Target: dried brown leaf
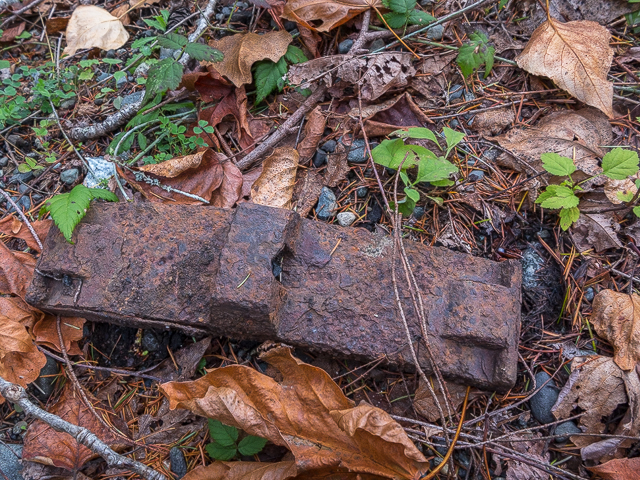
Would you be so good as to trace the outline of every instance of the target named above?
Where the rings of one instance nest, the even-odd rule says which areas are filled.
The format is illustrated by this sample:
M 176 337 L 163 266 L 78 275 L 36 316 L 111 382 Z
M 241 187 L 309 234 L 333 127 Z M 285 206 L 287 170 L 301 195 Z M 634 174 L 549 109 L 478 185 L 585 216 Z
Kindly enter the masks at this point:
M 40 252 L 40 248 L 28 227 L 14 217 L 12 216 L 8 216 L 0 221 L 0 232 L 9 236 L 22 239 L 26 242 L 28 247 L 37 252 Z M 43 243 L 52 224 L 52 220 L 38 220 L 31 223 L 36 233 Z
M 121 21 L 102 8 L 91 5 L 79 5 L 74 11 L 69 21 L 66 31 L 67 45 L 63 52 L 63 55 L 73 55 L 78 49 L 95 48 L 99 48 L 103 50 L 108 50 L 117 49 L 123 46 L 129 38 L 129 35 L 125 29 Z
M 223 180 L 224 174 L 221 162 L 225 160 L 224 156 L 215 152 L 211 148 L 191 156 L 171 160 L 174 164 L 161 168 L 163 164 L 154 165 L 159 172 L 173 175 L 180 170 L 181 172 L 172 177 L 164 177 L 147 171 L 146 176 L 157 179 L 161 184 L 189 193 L 197 195 L 208 201 L 210 201 L 215 190 L 220 187 Z M 168 192 L 157 186 L 150 185 L 143 181 L 138 182 L 130 171 L 118 167 L 119 173 L 135 188 L 151 201 L 162 203 L 195 204 L 202 204 L 199 201 L 175 192 Z
M 129 4 L 130 8 L 144 8 L 156 4 L 160 2 L 160 0 L 129 0 Z
M 432 122 L 416 104 L 409 93 L 407 92 L 397 97 L 379 105 L 373 104 L 362 108 L 362 114 L 364 121 L 365 129 L 369 137 L 385 136 L 399 129 L 405 129 L 411 127 L 422 127 Z M 349 113 L 350 117 L 357 119 L 360 111 L 357 107 Z
M 124 26 L 131 25 L 131 19 L 129 13 L 130 6 L 126 3 L 117 7 L 110 12 L 112 15 L 120 20 Z
M 318 106 L 308 114 L 305 126 L 305 135 L 303 139 L 299 144 L 297 149 L 300 156 L 300 163 L 304 164 L 313 157 L 317 149 L 319 143 L 323 136 L 326 123 L 326 118 L 322 112 L 321 106 Z
M 511 443 L 511 447 L 515 450 L 525 455 L 530 459 L 542 465 L 549 463 L 549 456 L 546 441 L 536 439 L 542 435 L 536 433 L 531 434 L 526 434 L 518 438 L 518 440 L 530 437 L 531 441 L 515 441 Z M 507 467 L 506 480 L 546 480 L 550 477 L 546 472 L 529 464 L 511 458 L 507 460 Z
M 252 83 L 251 67 L 255 62 L 266 59 L 276 62 L 286 53 L 288 46 L 292 39 L 291 35 L 286 30 L 282 30 L 259 35 L 254 33 L 238 34 L 209 42 L 210 46 L 219 50 L 224 54 L 223 62 L 202 62 L 202 64 L 210 66 L 222 75 L 226 76 L 236 87 Z
M 221 76 L 213 68 L 209 67 L 207 72 L 191 72 L 183 75 L 179 88 L 184 87 L 191 91 L 197 91 L 200 95 L 203 101 L 208 103 L 215 100 L 219 100 L 229 95 L 233 92 L 233 85 Z
M 70 17 L 54 17 L 46 20 L 46 31 L 48 35 L 53 35 L 66 29 L 69 23 Z
M 207 151 L 203 151 L 195 154 L 174 158 L 158 164 L 150 164 L 139 167 L 141 171 L 165 178 L 175 178 L 190 169 L 199 167 Z
M 296 182 L 293 197 L 296 212 L 303 218 L 313 209 L 317 202 L 323 187 L 322 178 L 318 172 L 314 169 L 309 168 L 304 170 L 299 171 Z
M 15 38 L 23 32 L 25 28 L 25 22 L 22 22 L 17 25 L 9 28 L 5 29 L 0 37 L 0 43 L 13 42 Z
M 284 208 L 290 208 L 294 187 L 299 157 L 298 153 L 295 149 L 288 147 L 277 148 L 264 162 L 261 175 L 253 184 L 251 190 L 251 199 L 253 203 L 275 207 Z
M 432 396 L 422 380 L 420 380 L 419 385 L 414 398 L 414 406 L 417 412 L 432 422 L 438 421 L 440 417 L 437 407 Z M 456 408 L 463 403 L 466 393 L 466 387 L 455 383 L 446 382 L 446 386 L 454 407 Z M 444 397 L 441 391 L 436 388 L 436 396 L 441 405 L 444 405 L 445 401 Z M 478 395 L 478 391 L 470 392 L 469 401 Z
M 638 189 L 635 184 L 631 179 L 617 180 L 607 178 L 604 188 L 604 192 L 608 199 L 614 204 L 618 205 L 624 203 L 620 198 L 619 195 L 624 197 L 629 195 L 631 196 L 635 195 Z
M 577 249 L 582 252 L 592 249 L 601 252 L 609 248 L 623 248 L 616 233 L 620 230 L 620 226 L 611 213 L 611 212 L 600 214 L 591 214 L 581 213 L 577 222 L 571 227 L 570 232 L 571 237 Z
M 486 137 L 499 134 L 503 129 L 513 124 L 515 120 L 515 112 L 510 108 L 506 107 L 498 109 L 482 112 L 474 117 L 473 124 L 473 128 L 481 134 Z
M 593 473 L 606 480 L 640 480 L 640 457 L 636 457 L 634 458 L 624 458 L 611 460 L 601 465 L 586 468 Z
M 334 152 L 328 155 L 328 159 L 327 166 L 324 172 L 324 185 L 330 187 L 335 187 L 346 178 L 350 169 L 347 162 L 348 154 L 347 147 L 342 142 L 338 143 Z
M 386 412 L 366 404 L 354 407 L 325 371 L 295 359 L 288 348 L 279 347 L 264 354 L 263 359 L 280 371 L 284 379 L 279 383 L 249 367 L 237 366 L 218 368 L 196 381 L 180 383 L 174 382 L 162 384 L 162 389 L 170 399 L 172 408 L 186 408 L 199 415 L 217 419 L 225 424 L 237 427 L 252 435 L 260 436 L 290 449 L 295 458 L 295 465 L 261 464 L 266 470 L 275 469 L 274 476 L 251 476 L 251 470 L 242 475 L 236 474 L 230 475 L 219 469 L 226 476 L 191 476 L 190 479 L 219 478 L 282 478 L 295 473 L 303 478 L 316 478 L 313 471 L 322 470 L 327 474 L 322 478 L 331 478 L 327 468 L 335 473 L 368 474 L 385 478 L 404 479 L 418 478 L 429 469 L 429 464 L 401 428 Z M 245 468 L 255 469 L 256 465 Z
M 232 161 L 228 160 L 222 163 L 223 178 L 221 185 L 214 193 L 212 197 L 211 204 L 213 206 L 223 208 L 232 208 L 241 197 L 243 182 L 243 178 L 242 173 L 236 165 Z
M 619 367 L 624 370 L 632 370 L 640 360 L 640 296 L 634 294 L 630 295 L 606 289 L 598 293 L 593 301 L 593 312 L 591 318 L 591 322 L 598 334 L 614 346 L 614 360 Z
M 52 427 L 37 419 L 29 427 L 24 440 L 23 459 L 63 468 L 74 471 L 79 470 L 84 464 L 97 455 L 88 448 L 80 444 L 70 434 L 55 431 Z M 77 393 L 75 393 L 73 385 L 68 382 L 59 400 L 49 411 L 69 422 L 88 429 L 104 442 L 113 448 L 117 448 L 125 445 L 124 440 L 118 437 L 100 421 L 94 415 Z M 110 417 L 111 422 L 122 432 L 127 432 L 127 427 L 113 411 L 110 407 L 104 405 L 99 408 L 103 415 Z M 93 398 L 92 403 L 97 401 Z
M 288 20 L 293 21 L 304 26 L 309 29 L 321 32 L 327 32 L 332 29 L 347 22 L 352 18 L 372 7 L 381 8 L 383 7 L 380 0 L 288 0 L 282 16 Z
M 606 28 L 593 21 L 577 21 L 565 23 L 550 18 L 536 29 L 524 50 L 516 59 L 519 66 L 530 73 L 551 78 L 557 85 L 579 100 L 602 111 L 611 118 L 614 116 L 612 107 L 613 93 L 613 84 L 608 81 L 607 77 L 613 58 L 613 51 L 609 45 L 611 34 Z
M 236 89 L 227 95 L 215 106 L 202 110 L 199 114 L 199 120 L 204 120 L 212 126 L 217 127 L 223 120 L 226 116 L 230 115 L 235 119 L 237 140 L 241 147 L 247 152 L 251 151 L 254 143 L 254 139 L 250 125 L 247 109 L 247 99 L 244 87 Z M 203 138 L 205 142 L 209 144 L 213 141 L 217 142 L 215 135 L 210 135 L 203 132 L 199 137 Z
M 45 315 L 45 317 L 37 322 L 33 328 L 33 334 L 37 344 L 48 347 L 59 352 L 62 352 L 57 330 L 57 318 L 52 315 Z M 86 319 L 77 317 L 61 317 L 61 330 L 62 336 L 67 352 L 72 355 L 81 353 L 77 344 L 77 342 L 83 338 L 83 327 Z
M 10 250 L 0 241 L 0 294 L 11 294 L 19 296 L 23 299 L 25 298 L 26 290 L 31 281 L 36 263 L 35 258 L 27 253 Z
M 12 321 L 20 323 L 30 331 L 37 322 L 44 317 L 43 313 L 37 310 L 33 309 L 19 297 L 10 297 L 0 296 L 0 323 L 4 321 Z

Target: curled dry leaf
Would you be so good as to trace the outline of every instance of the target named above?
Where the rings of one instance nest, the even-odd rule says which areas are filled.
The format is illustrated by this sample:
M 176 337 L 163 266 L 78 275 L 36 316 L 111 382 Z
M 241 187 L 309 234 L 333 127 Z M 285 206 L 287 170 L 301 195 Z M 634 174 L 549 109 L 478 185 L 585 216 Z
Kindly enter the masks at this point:
M 440 420 L 440 416 L 437 408 L 432 396 L 422 380 L 420 380 L 418 387 L 415 393 L 414 402 L 414 406 L 417 412 L 432 422 Z M 466 393 L 466 387 L 455 383 L 446 382 L 446 386 L 451 399 L 453 408 L 456 408 L 463 403 Z M 434 387 L 437 398 L 441 405 L 445 405 L 445 399 L 441 391 L 436 387 Z M 469 401 L 478 396 L 480 392 L 473 389 L 469 396 Z
M 28 285 L 30 284 L 36 264 L 35 258 L 27 253 L 10 250 L 0 241 L 0 294 L 11 294 L 16 295 L 24 299 Z
M 304 131 L 305 131 L 305 135 L 303 139 L 299 144 L 297 148 L 300 156 L 300 163 L 304 164 L 313 157 L 317 149 L 319 143 L 323 136 L 326 122 L 326 118 L 322 112 L 321 106 L 318 106 L 310 112 L 307 118 Z
M 335 187 L 346 178 L 350 170 L 347 160 L 348 158 L 348 150 L 350 147 L 345 146 L 342 142 L 338 143 L 334 152 L 328 155 L 328 159 L 327 166 L 324 172 L 323 179 L 323 185 L 330 187 Z
M 542 435 L 538 433 L 525 434 L 514 438 L 515 441 L 511 442 L 511 448 L 516 451 L 527 456 L 529 459 L 544 465 L 549 463 L 549 454 L 547 444 L 544 440 L 538 440 Z M 525 463 L 519 461 L 515 458 L 509 458 L 507 461 L 507 467 L 506 480 L 546 480 L 550 477 L 546 472 L 534 466 L 529 462 Z M 530 439 L 530 441 L 521 441 L 524 439 Z
M 365 129 L 369 137 L 385 136 L 399 129 L 405 129 L 409 127 L 422 127 L 429 123 L 433 123 L 414 101 L 412 97 L 407 91 L 399 96 L 388 101 L 379 104 L 375 103 L 362 108 L 362 115 L 364 122 Z M 358 119 L 360 112 L 360 108 L 355 108 L 348 114 L 351 118 Z
M 586 467 L 589 471 L 596 474 L 603 479 L 608 480 L 640 480 L 640 457 L 633 458 L 624 458 L 611 460 L 601 465 L 590 467 Z
M 22 22 L 17 25 L 4 30 L 0 36 L 0 42 L 2 43 L 13 42 L 17 36 L 21 34 L 24 30 L 26 25 L 25 22 Z
M 274 150 L 273 154 L 266 159 L 263 164 L 262 172 L 251 188 L 251 199 L 253 203 L 281 208 L 290 208 L 291 200 L 294 188 L 299 158 L 298 150 L 288 147 L 282 147 Z
M 40 248 L 28 227 L 21 222 L 15 217 L 9 215 L 0 221 L 0 233 L 16 238 L 20 238 L 26 242 L 28 247 L 37 252 L 40 252 Z M 52 224 L 52 220 L 38 220 L 31 223 L 36 233 L 43 243 Z
M 640 361 L 640 296 L 634 294 L 630 295 L 607 289 L 598 293 L 593 301 L 593 312 L 590 320 L 599 335 L 614 346 L 614 361 L 622 370 L 632 370 Z
M 89 5 L 80 5 L 74 11 L 68 24 L 66 31 L 67 45 L 63 52 L 63 55 L 73 55 L 78 49 L 93 48 L 97 47 L 103 50 L 108 50 L 117 49 L 123 46 L 130 37 L 119 19 L 100 7 Z
M 371 7 L 382 8 L 383 6 L 381 0 L 289 0 L 285 6 L 282 17 L 300 24 L 309 29 L 321 32 L 327 32 L 332 29 L 343 24 Z
M 570 229 L 570 235 L 576 248 L 581 252 L 591 249 L 601 252 L 609 248 L 622 248 L 622 245 L 616 233 L 620 230 L 620 226 L 610 211 L 602 214 L 593 214 L 581 213 L 579 219 Z
M 377 475 L 384 478 L 403 479 L 419 478 L 430 465 L 401 428 L 386 412 L 366 404 L 355 407 L 325 371 L 295 359 L 288 348 L 280 347 L 263 354 L 263 359 L 281 372 L 283 379 L 279 382 L 250 368 L 243 366 L 233 366 L 216 369 L 196 381 L 164 383 L 161 387 L 171 402 L 171 408 L 186 408 L 197 414 L 218 420 L 227 425 L 234 426 L 252 435 L 260 436 L 289 449 L 295 458 L 295 463 L 261 464 L 262 472 L 274 472 L 275 477 L 266 477 L 260 473 L 260 478 L 285 478 L 306 473 L 310 475 L 319 471 L 329 474 L 343 472 Z M 221 478 L 250 478 L 225 469 L 248 468 L 246 475 L 255 470 L 256 464 L 249 466 L 242 462 L 233 462 L 239 466 L 227 464 L 222 470 L 216 461 L 212 466 L 194 470 L 188 479 Z M 208 473 L 215 470 L 226 475 L 221 477 Z
M 157 179 L 162 184 L 189 193 L 200 196 L 207 201 L 211 200 L 214 191 L 221 186 L 224 176 L 222 163 L 225 159 L 223 155 L 217 153 L 210 149 L 191 155 L 174 159 L 155 165 L 149 165 L 144 167 L 147 176 Z M 128 182 L 148 199 L 154 202 L 164 203 L 193 204 L 201 204 L 201 202 L 178 193 L 165 191 L 160 187 L 136 180 L 135 174 L 118 166 L 118 171 Z
M 222 75 L 226 76 L 236 87 L 251 83 L 252 79 L 251 68 L 255 62 L 266 59 L 276 62 L 286 53 L 288 46 L 292 39 L 291 35 L 286 30 L 282 30 L 261 35 L 252 33 L 240 34 L 224 37 L 219 40 L 210 40 L 209 45 L 221 51 L 224 56 L 223 62 L 202 62 L 202 64 L 213 68 Z
M 232 208 L 241 197 L 243 182 L 243 178 L 242 173 L 236 165 L 229 160 L 222 162 L 223 177 L 221 185 L 213 194 L 211 202 L 212 206 L 223 208 Z
M 322 178 L 318 172 L 314 169 L 309 168 L 299 171 L 298 173 L 293 196 L 293 200 L 295 207 L 295 211 L 303 218 L 307 216 L 317 202 L 323 187 Z
M 71 17 L 54 17 L 46 20 L 46 33 L 49 35 L 53 35 L 59 32 L 63 31 L 67 28 L 70 18 Z
M 565 23 L 550 18 L 536 29 L 524 50 L 516 59 L 519 66 L 530 73 L 551 78 L 558 86 L 579 100 L 600 110 L 610 117 L 614 117 L 612 108 L 613 94 L 613 84 L 606 80 L 613 58 L 613 51 L 609 45 L 611 34 L 606 28 L 593 21 L 577 21 Z
M 36 419 L 29 427 L 24 440 L 23 459 L 70 470 L 77 471 L 91 459 L 98 456 L 90 449 L 80 444 L 69 434 L 56 431 L 46 423 Z M 59 400 L 49 411 L 71 423 L 88 429 L 104 442 L 114 449 L 118 449 L 126 445 L 123 439 L 117 436 L 101 422 L 97 419 L 78 394 L 74 392 L 74 386 L 68 382 Z M 96 405 L 100 410 L 119 431 L 124 433 L 128 430 L 126 425 L 113 411 L 110 407 L 104 405 L 100 406 Z M 100 402 L 88 396 L 94 405 Z

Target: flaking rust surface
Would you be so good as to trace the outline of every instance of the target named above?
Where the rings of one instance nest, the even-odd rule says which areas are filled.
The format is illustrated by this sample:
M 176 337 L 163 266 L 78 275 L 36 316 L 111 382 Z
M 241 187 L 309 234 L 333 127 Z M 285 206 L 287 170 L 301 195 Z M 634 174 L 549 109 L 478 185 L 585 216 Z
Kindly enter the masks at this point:
M 148 204 L 100 204 L 93 206 L 74 234 L 74 245 L 68 244 L 56 228 L 51 229 L 41 256 L 26 300 L 34 306 L 52 312 L 147 328 L 177 328 L 187 332 L 203 332 L 238 339 L 269 340 L 279 341 L 332 357 L 368 361 L 384 356 L 387 363 L 406 369 L 412 364 L 407 339 L 394 298 L 391 270 L 393 246 L 391 238 L 370 233 L 363 229 L 341 227 L 300 218 L 295 212 L 246 203 L 231 211 L 208 207 Z M 448 379 L 490 390 L 506 391 L 515 383 L 520 322 L 521 267 L 517 261 L 496 262 L 408 241 L 404 244 L 426 307 L 429 343 L 442 372 Z M 399 259 L 396 259 L 402 302 L 422 368 L 432 371 Z

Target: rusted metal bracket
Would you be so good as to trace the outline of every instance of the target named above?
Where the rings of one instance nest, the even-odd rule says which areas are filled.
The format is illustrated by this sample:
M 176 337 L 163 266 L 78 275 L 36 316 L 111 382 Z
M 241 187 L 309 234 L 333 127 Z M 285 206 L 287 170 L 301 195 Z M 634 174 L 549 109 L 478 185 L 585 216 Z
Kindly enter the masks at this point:
M 405 334 L 394 297 L 391 275 L 393 239 L 356 228 L 345 228 L 300 218 L 295 212 L 245 203 L 230 211 L 214 208 L 143 203 L 143 204 L 95 204 L 74 233 L 75 245 L 68 244 L 56 228 L 51 229 L 36 268 L 45 275 L 35 274 L 26 299 L 34 306 L 52 312 L 147 328 L 176 328 L 188 332 L 205 332 L 237 339 L 274 340 L 335 357 L 369 361 L 385 355 L 387 363 L 406 368 L 412 363 Z M 404 244 L 427 308 L 429 341 L 445 378 L 491 390 L 505 391 L 515 383 L 520 322 L 521 267 L 517 261 L 496 262 L 408 241 Z M 428 371 L 432 371 L 407 289 L 401 294 L 420 363 Z

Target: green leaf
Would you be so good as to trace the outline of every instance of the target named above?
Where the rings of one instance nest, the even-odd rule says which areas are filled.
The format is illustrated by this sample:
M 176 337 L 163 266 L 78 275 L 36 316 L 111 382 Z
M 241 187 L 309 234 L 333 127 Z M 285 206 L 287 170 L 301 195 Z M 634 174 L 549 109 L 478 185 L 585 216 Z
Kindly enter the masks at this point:
M 94 77 L 94 72 L 89 69 L 85 69 L 87 70 L 84 70 L 79 74 L 78 79 L 83 81 L 90 80 Z
M 633 192 L 624 192 L 620 191 L 616 193 L 617 198 L 622 202 L 626 203 L 631 201 L 635 195 Z
M 224 57 L 222 52 L 208 45 L 199 43 L 188 43 L 185 49 L 185 53 L 186 53 L 196 60 L 201 61 L 207 61 L 218 62 L 222 61 Z
M 117 81 L 127 76 L 126 72 L 122 71 L 118 71 L 113 74 L 114 79 Z
M 229 446 L 233 445 L 235 448 L 235 443 L 238 438 L 238 429 L 234 427 L 222 424 L 219 420 L 209 419 L 208 423 L 211 437 L 217 443 L 223 446 Z
M 638 155 L 635 151 L 624 149 L 618 147 L 608 153 L 603 157 L 602 164 L 603 174 L 609 178 L 617 180 L 622 180 L 638 172 L 639 167 L 638 166 L 639 159 Z
M 257 91 L 255 104 L 258 104 L 262 101 L 269 95 L 276 90 L 281 91 L 284 86 L 284 77 L 287 72 L 287 66 L 284 58 L 280 58 L 278 62 L 273 62 L 269 60 L 260 61 L 255 64 L 254 75 L 254 79 Z
M 543 168 L 548 172 L 554 175 L 561 176 L 568 176 L 575 172 L 576 168 L 572 159 L 561 156 L 556 153 L 551 152 L 542 154 L 540 158 L 541 158 L 543 164 Z
M 207 452 L 210 457 L 216 460 L 224 461 L 228 461 L 232 459 L 236 455 L 237 449 L 235 445 L 229 445 L 225 446 L 214 442 L 206 444 L 205 448 Z
M 19 164 L 18 167 L 18 171 L 21 173 L 26 173 L 32 171 L 32 168 L 27 164 Z
M 396 139 L 394 140 L 385 140 L 379 145 L 372 150 L 372 154 L 374 162 L 383 166 L 396 170 L 402 163 L 402 169 L 404 170 L 415 166 L 416 162 L 415 163 L 416 154 L 414 150 L 415 146 L 405 146 L 402 139 Z M 427 148 L 423 150 L 428 152 Z M 405 161 L 405 156 L 407 157 Z
M 121 59 L 113 58 L 105 58 L 101 60 L 103 62 L 110 65 L 114 65 L 117 64 L 122 63 L 122 61 Z
M 11 64 L 12 63 L 6 60 L 0 60 L 0 69 L 10 68 Z
M 73 243 L 71 237 L 74 229 L 86 214 L 88 208 L 92 199 L 97 198 L 101 198 L 110 201 L 118 201 L 118 197 L 108 190 L 88 188 L 81 184 L 73 188 L 70 192 L 57 195 L 51 198 L 40 211 L 41 214 L 49 212 L 54 222 L 69 243 Z
M 405 13 L 390 12 L 383 15 L 384 18 L 388 25 L 392 29 L 398 29 L 402 28 L 408 23 L 408 17 Z
M 415 8 L 416 4 L 416 0 L 387 0 L 384 5 L 386 7 L 394 12 L 398 13 L 407 14 Z
M 142 133 L 141 132 L 137 134 L 137 138 L 139 147 L 143 150 L 147 148 L 148 144 L 148 142 L 146 136 Z
M 420 198 L 420 193 L 416 190 L 405 186 L 404 190 L 405 194 L 415 202 L 418 202 Z
M 439 144 L 436 135 L 429 129 L 421 127 L 412 127 L 407 130 L 396 130 L 389 135 L 397 136 L 401 138 L 424 139 L 428 139 L 433 141 L 434 143 Z
M 297 64 L 307 62 L 308 58 L 306 57 L 301 49 L 293 45 L 289 45 L 287 51 L 284 56 L 286 61 L 292 64 Z
M 160 46 L 174 50 L 179 50 L 186 46 L 189 42 L 186 36 L 171 32 L 163 36 L 158 36 L 158 43 Z
M 447 149 L 446 156 L 448 157 L 450 151 L 464 139 L 465 135 L 464 133 L 458 132 L 447 127 L 444 127 L 443 130 L 448 148 Z
M 134 49 L 141 48 L 141 47 L 154 41 L 158 38 L 154 36 L 150 37 L 146 37 L 137 39 L 132 43 L 131 48 Z
M 486 64 L 485 79 L 490 72 L 493 65 L 495 49 L 488 44 L 488 38 L 482 33 L 477 32 L 469 35 L 470 41 L 459 48 L 458 55 L 456 60 L 464 76 L 467 77 L 471 75 L 473 71 L 483 64 Z
M 579 219 L 580 213 L 579 209 L 576 206 L 571 208 L 564 208 L 560 211 L 559 215 L 560 219 L 560 224 L 561 228 L 565 231 L 574 223 Z
M 409 13 L 408 19 L 408 23 L 412 25 L 416 25 L 420 26 L 422 25 L 426 25 L 434 21 L 436 18 L 430 15 L 425 12 L 415 9 Z
M 638 217 L 640 217 L 640 206 L 638 206 L 633 208 L 633 213 Z
M 167 58 L 154 65 L 149 69 L 144 102 L 158 93 L 163 93 L 168 90 L 175 89 L 179 86 L 183 73 L 183 66 L 173 58 Z
M 426 158 L 420 160 L 418 167 L 417 182 L 429 182 L 431 183 L 447 179 L 453 173 L 457 172 L 458 168 L 447 160 L 434 158 Z
M 238 445 L 238 451 L 243 455 L 248 456 L 253 455 L 259 453 L 263 449 L 267 442 L 267 439 L 255 436 L 247 436 L 240 441 Z
M 563 208 L 567 209 L 578 206 L 579 198 L 574 194 L 573 190 L 565 186 L 557 185 L 549 185 L 546 190 L 546 191 L 541 194 L 535 202 L 538 203 L 544 208 L 556 209 Z

